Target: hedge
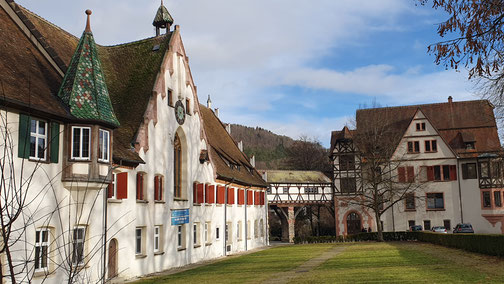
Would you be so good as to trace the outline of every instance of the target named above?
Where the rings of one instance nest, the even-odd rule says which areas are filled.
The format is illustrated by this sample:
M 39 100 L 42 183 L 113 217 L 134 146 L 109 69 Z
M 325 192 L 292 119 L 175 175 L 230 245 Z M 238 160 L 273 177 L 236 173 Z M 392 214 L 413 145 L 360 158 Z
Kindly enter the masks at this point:
M 420 241 L 464 250 L 483 254 L 504 257 L 504 235 L 476 234 L 443 234 L 428 232 L 383 232 L 384 241 Z M 371 233 L 361 233 L 353 235 L 343 236 L 297 237 L 293 240 L 296 244 L 311 243 L 323 243 L 346 242 L 377 241 L 377 232 Z

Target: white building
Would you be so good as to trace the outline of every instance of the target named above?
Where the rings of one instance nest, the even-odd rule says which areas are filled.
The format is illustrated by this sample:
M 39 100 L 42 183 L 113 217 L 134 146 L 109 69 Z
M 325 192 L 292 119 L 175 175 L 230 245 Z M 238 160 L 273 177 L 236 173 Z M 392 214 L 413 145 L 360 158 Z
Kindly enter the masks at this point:
M 335 215 L 338 235 L 358 232 L 363 228 L 371 228 L 376 231 L 374 213 L 349 201 L 357 196 L 362 189 L 365 159 L 360 156 L 361 150 L 355 146 L 353 137 L 370 125 L 377 125 L 376 121 L 383 121 L 380 126 L 399 138 L 387 142 L 395 149 L 389 160 L 402 162 L 394 175 L 398 182 L 423 184 L 418 190 L 408 195 L 406 199 L 394 205 L 381 218 L 385 231 L 404 231 L 413 225 L 422 225 L 426 231 L 435 226 L 445 226 L 449 231 L 458 223 L 471 223 L 476 233 L 504 233 L 504 210 L 503 203 L 504 193 L 502 153 L 492 106 L 487 100 L 453 102 L 451 96 L 446 103 L 367 109 L 357 110 L 357 130 L 350 130 L 346 127 L 341 131 L 333 131 L 331 141 L 331 157 L 334 163 Z
M 267 245 L 265 191 L 267 186 L 212 110 L 199 104 L 196 91 L 178 26 L 171 29 L 173 20 L 164 6 L 160 6 L 153 23 L 158 34 L 154 37 L 114 46 L 95 45 L 89 21 L 80 40 L 10 0 L 0 0 L 0 33 L 3 45 L 0 54 L 2 93 L 2 138 L 12 138 L 0 148 L 13 158 L 6 165 L 3 187 L 25 195 L 20 217 L 9 227 L 4 225 L 3 232 L 12 227 L 13 233 L 6 241 L 8 250 L 1 255 L 3 275 L 10 275 L 13 270 L 19 281 L 45 282 L 54 283 L 65 281 L 91 283 L 114 279 L 128 279 L 196 262 Z M 3 195 L 2 218 L 6 216 L 5 203 L 12 199 L 12 195 Z

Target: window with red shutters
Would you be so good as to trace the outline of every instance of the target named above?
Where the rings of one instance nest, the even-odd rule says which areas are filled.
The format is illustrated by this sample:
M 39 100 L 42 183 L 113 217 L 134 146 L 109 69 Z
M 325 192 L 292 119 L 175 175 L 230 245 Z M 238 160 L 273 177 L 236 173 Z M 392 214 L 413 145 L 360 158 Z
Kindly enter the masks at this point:
M 265 192 L 263 191 L 261 192 L 260 193 L 260 205 L 265 205 Z
M 248 190 L 247 193 L 247 205 L 253 205 L 253 192 L 250 190 Z
M 227 204 L 234 204 L 234 188 L 229 187 L 228 190 L 228 196 L 227 194 L 228 199 Z
M 405 167 L 399 167 L 398 170 L 398 181 L 401 182 L 406 182 L 406 174 Z
M 224 204 L 225 202 L 225 187 L 223 186 L 217 186 L 217 203 L 220 204 Z
M 115 179 L 115 175 L 117 174 L 112 174 L 112 181 L 107 187 L 107 198 L 113 198 L 114 196 Z
M 145 200 L 144 191 L 144 178 L 145 174 L 143 173 L 137 173 L 136 186 L 136 199 L 139 200 Z
M 197 184 L 196 190 L 197 198 L 197 203 L 201 204 L 204 203 L 204 184 Z
M 450 176 L 450 180 L 457 180 L 457 176 L 456 165 L 450 165 L 449 168 Z
M 207 204 L 211 204 L 215 202 L 215 186 L 213 185 L 207 185 L 209 184 L 205 185 L 206 189 L 205 196 L 205 201 Z
M 433 181 L 434 179 L 434 167 L 432 166 L 428 166 L 427 169 L 427 180 L 429 181 Z
M 245 197 L 245 193 L 244 189 L 238 189 L 238 204 L 240 205 L 244 205 Z
M 257 192 L 254 192 L 254 205 L 259 205 L 259 192 L 255 191 Z
M 127 199 L 128 193 L 128 174 L 127 172 L 124 172 L 116 174 L 116 182 L 115 180 L 116 186 L 116 198 L 119 199 Z
M 456 165 L 439 165 L 437 166 L 428 166 L 427 169 L 427 180 L 430 181 L 453 181 L 457 180 L 457 172 Z
M 193 184 L 193 203 L 196 204 L 197 202 L 197 184 L 195 181 Z
M 161 201 L 163 200 L 164 184 L 164 180 L 163 176 L 156 175 L 154 178 L 154 200 L 157 201 Z
M 414 182 L 415 179 L 414 168 L 415 167 L 409 166 L 407 168 L 406 166 L 407 174 L 407 182 Z

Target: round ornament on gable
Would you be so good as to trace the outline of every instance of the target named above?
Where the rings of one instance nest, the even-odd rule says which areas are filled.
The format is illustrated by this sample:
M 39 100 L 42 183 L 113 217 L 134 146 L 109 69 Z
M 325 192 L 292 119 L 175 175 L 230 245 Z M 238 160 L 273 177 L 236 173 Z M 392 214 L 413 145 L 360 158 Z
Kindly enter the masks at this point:
M 183 104 L 182 101 L 178 100 L 175 105 L 175 115 L 177 122 L 181 125 L 184 123 L 185 119 L 185 109 Z

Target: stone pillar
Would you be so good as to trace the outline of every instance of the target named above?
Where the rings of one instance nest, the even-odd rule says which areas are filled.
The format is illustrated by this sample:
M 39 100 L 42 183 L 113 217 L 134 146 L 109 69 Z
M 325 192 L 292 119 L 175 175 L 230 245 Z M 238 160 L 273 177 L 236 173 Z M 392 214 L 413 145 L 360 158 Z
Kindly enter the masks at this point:
M 295 231 L 295 216 L 294 207 L 290 206 L 288 208 L 288 225 L 289 239 L 289 243 L 294 243 Z

